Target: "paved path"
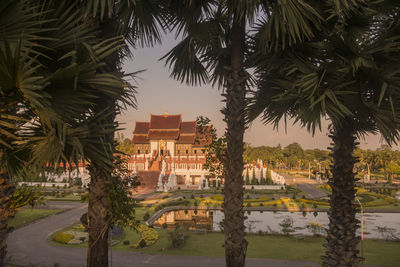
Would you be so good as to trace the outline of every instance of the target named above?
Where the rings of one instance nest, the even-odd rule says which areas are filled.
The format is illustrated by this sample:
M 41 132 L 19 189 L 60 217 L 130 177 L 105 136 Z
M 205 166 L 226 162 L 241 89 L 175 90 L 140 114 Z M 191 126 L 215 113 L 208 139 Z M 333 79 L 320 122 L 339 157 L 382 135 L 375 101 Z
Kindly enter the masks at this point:
M 287 183 L 287 184 L 294 185 L 308 195 L 308 197 L 314 198 L 318 198 L 327 197 L 328 195 L 323 191 L 316 187 L 319 185 L 315 180 L 311 180 L 307 178 L 297 178 L 289 177 L 286 175 L 282 175 L 284 176 Z
M 71 210 L 39 220 L 24 227 L 19 228 L 10 234 L 8 240 L 8 255 L 12 260 L 11 262 L 21 266 L 26 266 L 32 263 L 41 266 L 46 265 L 47 267 L 52 266 L 56 262 L 61 264 L 61 267 L 76 267 L 85 266 L 86 258 L 86 248 L 78 248 L 51 246 L 46 242 L 46 238 L 51 234 L 58 230 L 78 221 L 80 216 L 87 210 L 87 205 L 79 202 L 58 202 L 50 204 L 58 207 L 71 208 Z M 161 255 L 153 255 L 137 253 L 126 251 L 113 251 L 112 259 L 112 266 L 121 267 L 129 266 L 160 267 L 214 267 L 225 266 L 224 258 L 189 256 Z M 320 266 L 316 263 L 312 262 L 302 262 L 283 260 L 261 259 L 246 259 L 246 267 L 309 267 Z

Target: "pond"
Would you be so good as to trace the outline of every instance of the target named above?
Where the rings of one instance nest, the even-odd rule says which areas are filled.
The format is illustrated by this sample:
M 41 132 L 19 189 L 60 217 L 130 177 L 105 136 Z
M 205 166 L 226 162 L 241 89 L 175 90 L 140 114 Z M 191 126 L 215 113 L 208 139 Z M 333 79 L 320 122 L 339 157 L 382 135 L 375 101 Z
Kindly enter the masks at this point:
M 278 224 L 282 224 L 285 219 L 293 222 L 293 234 L 312 235 L 312 231 L 307 226 L 313 223 L 318 224 L 325 228 L 328 227 L 329 220 L 326 212 L 295 212 L 253 211 L 244 213 L 247 218 L 245 222 L 246 231 L 254 233 L 261 231 L 272 233 L 276 232 L 281 233 L 282 227 Z M 222 211 L 218 210 L 187 210 L 181 210 L 165 212 L 152 224 L 157 227 L 165 227 L 174 228 L 176 223 L 187 225 L 190 230 L 199 229 L 206 229 L 216 231 L 221 231 L 220 224 L 224 216 Z M 400 238 L 400 213 L 364 213 L 363 219 L 364 225 L 364 238 L 391 239 Z M 358 229 L 358 235 L 361 235 L 361 229 Z M 356 217 L 361 220 L 359 213 Z

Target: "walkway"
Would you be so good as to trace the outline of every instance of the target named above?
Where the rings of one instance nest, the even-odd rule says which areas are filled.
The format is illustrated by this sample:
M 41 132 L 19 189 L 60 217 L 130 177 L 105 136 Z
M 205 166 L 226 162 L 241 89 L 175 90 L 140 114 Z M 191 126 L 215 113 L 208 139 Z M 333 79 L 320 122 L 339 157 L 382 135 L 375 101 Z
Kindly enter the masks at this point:
M 319 185 L 315 180 L 311 180 L 307 178 L 297 178 L 289 177 L 286 175 L 284 175 L 287 184 L 294 185 L 299 189 L 306 193 L 308 197 L 315 198 L 320 198 L 329 196 L 325 193 L 325 192 L 318 188 L 316 187 Z

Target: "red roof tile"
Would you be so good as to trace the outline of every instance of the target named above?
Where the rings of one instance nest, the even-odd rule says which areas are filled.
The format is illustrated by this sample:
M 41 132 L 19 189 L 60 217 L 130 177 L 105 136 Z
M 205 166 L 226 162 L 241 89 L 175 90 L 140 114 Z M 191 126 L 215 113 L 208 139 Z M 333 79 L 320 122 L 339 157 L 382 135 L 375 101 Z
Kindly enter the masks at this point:
M 179 130 L 168 130 L 170 131 L 156 130 L 150 129 L 148 136 L 148 138 L 149 140 L 154 139 L 165 139 L 174 140 L 178 138 L 179 134 Z
M 194 121 L 189 121 L 187 122 L 183 122 L 181 123 L 180 132 L 181 134 L 185 134 L 190 133 L 195 134 L 196 132 L 196 122 Z
M 175 115 L 153 115 L 152 113 L 150 121 L 150 129 L 178 129 L 180 128 L 181 120 L 181 114 Z
M 195 140 L 195 135 L 180 135 L 178 140 L 175 142 L 178 144 L 194 144 Z
M 146 135 L 134 135 L 133 140 L 132 139 L 133 144 L 145 144 L 149 143 L 149 140 L 148 140 Z
M 147 122 L 136 122 L 134 133 L 135 134 L 148 134 L 149 128 L 149 124 L 151 123 Z

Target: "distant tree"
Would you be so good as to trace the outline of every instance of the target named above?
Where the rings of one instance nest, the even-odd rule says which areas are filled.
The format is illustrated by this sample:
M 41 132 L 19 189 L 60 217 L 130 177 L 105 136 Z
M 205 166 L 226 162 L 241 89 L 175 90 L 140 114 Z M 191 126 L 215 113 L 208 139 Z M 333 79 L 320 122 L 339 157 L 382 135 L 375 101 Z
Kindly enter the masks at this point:
M 260 178 L 260 183 L 261 185 L 265 185 L 266 184 L 266 180 L 265 180 L 263 172 L 264 172 L 264 168 L 261 169 Z
M 197 143 L 204 143 L 205 145 L 206 163 L 204 164 L 204 168 L 209 171 L 210 175 L 211 175 L 217 179 L 224 179 L 224 164 L 226 144 L 226 139 L 223 137 L 217 137 L 216 129 L 212 126 L 209 118 L 202 116 L 198 116 L 196 120 L 197 124 L 197 130 L 200 134 L 198 138 L 194 141 Z
M 246 171 L 246 185 L 250 185 L 250 181 L 249 170 L 247 166 Z
M 255 170 L 255 166 L 253 166 L 252 172 L 252 176 L 251 183 L 252 185 L 256 185 L 257 183 L 256 173 Z

